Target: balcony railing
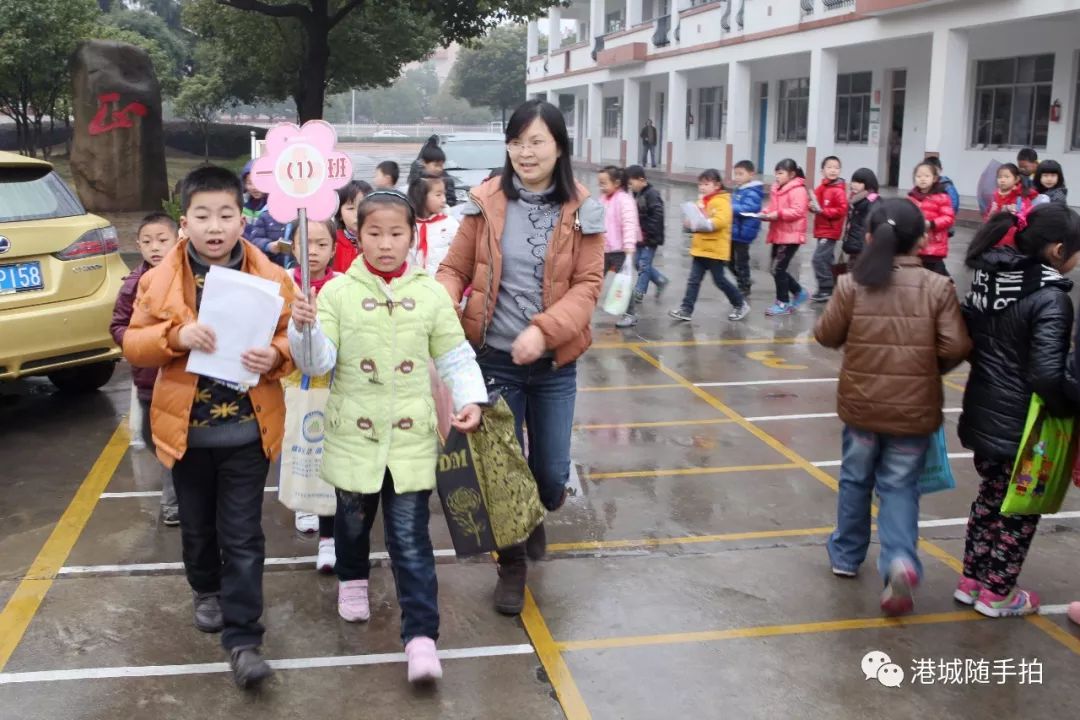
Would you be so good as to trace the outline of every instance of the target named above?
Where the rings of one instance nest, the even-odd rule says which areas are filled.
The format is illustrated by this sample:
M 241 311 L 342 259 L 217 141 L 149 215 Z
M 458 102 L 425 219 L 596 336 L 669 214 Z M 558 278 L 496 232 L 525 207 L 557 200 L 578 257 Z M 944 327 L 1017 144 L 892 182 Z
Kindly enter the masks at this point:
M 591 54 L 592 59 L 596 61 L 600 51 L 604 50 L 605 46 L 605 35 L 595 36 L 595 41 L 594 48 Z
M 655 18 L 655 32 L 652 39 L 653 45 L 657 47 L 663 47 L 669 45 L 670 41 L 669 37 L 671 29 L 672 20 L 671 15 L 666 15 Z
M 822 0 L 826 11 L 831 11 L 849 8 L 854 8 L 856 4 L 856 0 Z
M 742 30 L 744 29 L 744 20 L 745 4 L 746 0 L 738 0 L 739 4 L 739 9 L 736 15 L 736 23 L 739 29 Z M 729 1 L 733 2 L 736 0 L 731 0 Z
M 815 11 L 814 0 L 800 0 L 800 5 L 801 17 L 804 18 L 813 16 Z
M 721 17 L 720 22 L 722 28 L 725 32 L 730 31 L 731 27 L 730 19 L 732 7 L 732 0 L 726 0 L 726 3 L 723 14 Z

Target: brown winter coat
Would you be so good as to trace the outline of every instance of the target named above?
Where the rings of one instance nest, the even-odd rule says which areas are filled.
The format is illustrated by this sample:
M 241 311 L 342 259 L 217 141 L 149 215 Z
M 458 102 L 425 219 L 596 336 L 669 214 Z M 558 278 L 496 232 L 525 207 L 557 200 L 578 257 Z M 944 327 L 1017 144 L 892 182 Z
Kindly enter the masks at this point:
M 973 347 L 957 302 L 955 286 L 949 279 L 922 268 L 918 257 L 897 256 L 889 287 L 876 291 L 857 284 L 849 273 L 840 277 L 828 306 L 815 327 L 817 342 L 832 349 L 845 346 L 838 390 L 838 414 L 845 424 L 867 431 L 899 436 L 924 436 L 935 432 L 942 423 L 943 392 L 940 375 L 964 361 Z
M 162 367 L 155 386 L 150 412 L 153 437 L 159 459 L 168 467 L 183 457 L 187 449 L 190 416 L 199 377 L 185 371 L 189 352 L 179 347 L 179 331 L 183 326 L 196 320 L 194 278 L 188 259 L 187 240 L 180 242 L 165 258 L 159 266 L 145 273 L 140 280 L 131 323 L 123 339 L 124 355 L 136 367 Z M 281 357 L 280 365 L 270 374 L 262 376 L 258 385 L 250 389 L 249 394 L 261 432 L 264 451 L 272 460 L 279 454 L 284 431 L 284 394 L 279 380 L 293 371 L 287 336 L 287 329 L 294 297 L 294 282 L 284 269 L 274 264 L 255 246 L 242 239 L 244 254 L 241 270 L 256 276 L 278 282 L 285 301 L 271 345 L 277 349 Z
M 532 323 L 542 331 L 548 350 L 554 351 L 555 364 L 561 366 L 575 361 L 591 344 L 591 320 L 603 280 L 604 237 L 602 219 L 597 227 L 583 227 L 578 211 L 588 196 L 588 191 L 578 183 L 578 198 L 563 204 L 559 221 L 549 241 L 544 268 L 543 289 L 544 311 L 532 318 Z M 462 325 L 469 340 L 477 349 L 484 344 L 487 329 L 494 316 L 502 270 L 502 235 L 506 217 L 507 201 L 498 179 L 492 179 L 473 189 L 470 199 L 482 212 L 465 215 L 453 243 L 436 276 L 456 304 L 460 303 L 466 288 L 472 285 L 472 292 L 462 314 Z

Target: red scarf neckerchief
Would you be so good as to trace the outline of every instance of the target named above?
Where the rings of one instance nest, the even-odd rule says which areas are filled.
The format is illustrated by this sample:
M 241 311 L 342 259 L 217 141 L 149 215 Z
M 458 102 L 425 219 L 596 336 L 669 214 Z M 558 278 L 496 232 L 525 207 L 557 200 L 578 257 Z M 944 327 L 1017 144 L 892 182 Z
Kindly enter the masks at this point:
M 428 241 L 428 225 L 447 219 L 445 214 L 440 213 L 424 219 L 417 219 L 417 223 L 419 228 L 418 252 L 417 254 L 422 264 L 426 264 L 429 246 Z
M 395 278 L 400 278 L 405 274 L 407 267 L 407 262 L 403 264 L 394 271 L 384 272 L 372 266 L 365 256 L 361 256 L 368 271 L 374 275 L 383 279 L 388 284 Z
M 324 285 L 331 279 L 337 275 L 330 267 L 326 267 L 324 278 L 317 280 L 313 278 L 310 279 L 310 285 L 316 296 L 320 293 Z M 301 268 L 298 266 L 293 269 L 293 276 L 297 285 L 301 285 Z

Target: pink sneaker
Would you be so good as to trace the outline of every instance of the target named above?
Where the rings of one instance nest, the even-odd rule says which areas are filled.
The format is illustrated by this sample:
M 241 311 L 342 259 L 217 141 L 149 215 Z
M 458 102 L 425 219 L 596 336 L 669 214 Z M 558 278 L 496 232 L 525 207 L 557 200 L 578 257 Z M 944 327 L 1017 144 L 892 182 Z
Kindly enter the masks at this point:
M 1080 625 L 1080 602 L 1071 602 L 1067 609 L 1067 618 L 1074 623 Z
M 368 580 L 339 581 L 338 604 L 339 615 L 348 622 L 365 622 L 369 620 L 370 614 L 368 595 Z
M 1026 616 L 1037 613 L 1040 606 L 1040 600 L 1036 593 L 1014 587 L 1008 595 L 997 595 L 984 588 L 981 593 L 979 599 L 975 604 L 975 610 L 984 615 L 993 618 Z
M 880 607 L 887 616 L 898 616 L 911 612 L 914 606 L 913 597 L 913 591 L 920 581 L 913 565 L 909 561 L 897 559 L 891 564 L 888 583 L 881 597 Z
M 969 606 L 973 606 L 979 599 L 982 588 L 981 583 L 974 579 L 966 577 L 961 577 L 953 596 L 956 601 Z
M 442 678 L 443 674 L 440 661 L 437 655 L 435 641 L 427 637 L 415 637 L 406 644 L 405 651 L 408 663 L 408 682 L 413 683 L 429 683 Z

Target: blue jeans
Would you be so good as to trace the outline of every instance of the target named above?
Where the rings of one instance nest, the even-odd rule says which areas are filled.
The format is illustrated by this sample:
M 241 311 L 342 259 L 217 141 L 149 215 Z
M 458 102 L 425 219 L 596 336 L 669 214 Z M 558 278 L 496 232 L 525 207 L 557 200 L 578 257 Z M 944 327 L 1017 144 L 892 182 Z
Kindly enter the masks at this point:
M 923 469 L 930 437 L 905 437 L 884 435 L 861 430 L 845 425 L 843 432 L 843 455 L 840 478 L 836 529 L 830 537 L 827 546 L 832 566 L 838 569 L 855 572 L 864 560 L 870 543 L 872 494 L 876 488 L 879 500 L 878 533 L 881 546 L 878 561 L 878 571 L 883 579 L 887 579 L 891 563 L 898 559 L 910 561 L 922 578 L 922 568 L 917 553 L 919 503 L 918 478 Z
M 517 439 L 524 449 L 523 424 L 528 430 L 529 466 L 537 482 L 541 501 L 548 510 L 556 510 L 561 506 L 570 471 L 570 449 L 576 397 L 576 363 L 554 368 L 550 357 L 525 366 L 515 365 L 508 353 L 488 347 L 480 351 L 478 361 L 490 390 L 498 390 L 514 414 Z
M 638 247 L 637 258 L 637 267 L 639 274 L 635 291 L 639 295 L 644 296 L 648 289 L 650 281 L 659 287 L 667 282 L 667 278 L 659 271 L 653 267 L 654 259 L 657 251 L 657 247 Z
M 737 288 L 725 277 L 724 270 L 727 264 L 725 261 L 698 257 L 694 257 L 681 309 L 687 313 L 692 314 L 697 301 L 703 279 L 706 273 L 711 273 L 713 279 L 735 309 L 741 307 L 745 301 L 743 296 Z
M 404 644 L 416 637 L 428 637 L 437 641 L 439 634 L 438 588 L 433 549 L 429 531 L 429 505 L 430 491 L 395 493 L 391 474 L 387 469 L 381 492 L 366 495 L 337 490 L 337 512 L 334 525 L 336 556 L 335 573 L 340 581 L 367 580 L 370 573 L 370 535 L 381 497 L 383 506 L 384 533 L 402 616 L 401 638 Z

